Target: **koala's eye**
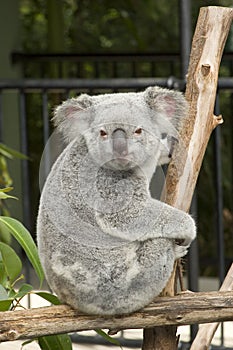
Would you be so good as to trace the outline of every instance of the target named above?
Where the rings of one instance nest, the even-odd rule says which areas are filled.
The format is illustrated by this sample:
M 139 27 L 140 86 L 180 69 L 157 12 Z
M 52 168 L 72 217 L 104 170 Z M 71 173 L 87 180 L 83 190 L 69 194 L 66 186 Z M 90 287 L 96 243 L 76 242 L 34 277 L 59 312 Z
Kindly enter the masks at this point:
M 142 128 L 140 127 L 138 128 L 134 131 L 135 135 L 141 135 L 142 133 Z
M 100 132 L 100 136 L 104 138 L 108 137 L 107 136 L 107 132 L 103 129 L 101 129 Z

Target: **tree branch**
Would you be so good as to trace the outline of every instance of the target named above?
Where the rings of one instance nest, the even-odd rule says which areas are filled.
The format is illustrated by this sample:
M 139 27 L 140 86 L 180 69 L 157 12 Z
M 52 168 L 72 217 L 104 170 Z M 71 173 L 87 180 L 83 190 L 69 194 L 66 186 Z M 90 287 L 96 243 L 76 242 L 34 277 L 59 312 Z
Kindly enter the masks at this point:
M 233 292 L 221 292 L 195 293 L 189 292 L 171 297 L 159 297 L 152 303 L 140 311 L 126 316 L 102 317 L 82 314 L 66 305 L 52 306 L 34 309 L 0 312 L 0 342 L 21 339 L 26 339 L 53 334 L 89 330 L 100 328 L 107 329 L 135 329 L 152 327 L 156 326 L 173 325 L 177 326 L 190 324 L 221 321 L 233 321 Z

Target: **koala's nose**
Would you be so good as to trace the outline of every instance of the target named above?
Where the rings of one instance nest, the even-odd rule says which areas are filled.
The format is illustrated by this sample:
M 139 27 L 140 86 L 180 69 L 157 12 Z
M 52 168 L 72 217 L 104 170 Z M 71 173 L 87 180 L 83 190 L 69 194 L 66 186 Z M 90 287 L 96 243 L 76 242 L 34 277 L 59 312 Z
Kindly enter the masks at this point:
M 118 128 L 119 129 L 114 130 L 112 134 L 112 140 L 113 148 L 113 152 L 115 156 L 120 156 L 124 157 L 125 156 L 128 154 L 128 145 L 126 132 L 122 129 Z

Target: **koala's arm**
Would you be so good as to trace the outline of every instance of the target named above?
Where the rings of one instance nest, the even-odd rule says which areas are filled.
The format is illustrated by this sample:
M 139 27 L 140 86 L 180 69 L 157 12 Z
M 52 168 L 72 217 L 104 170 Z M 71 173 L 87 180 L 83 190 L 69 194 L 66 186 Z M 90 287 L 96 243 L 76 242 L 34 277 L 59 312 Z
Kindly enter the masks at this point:
M 130 241 L 145 241 L 149 239 L 162 238 L 171 239 L 178 242 L 176 243 L 188 248 L 196 235 L 196 227 L 194 221 L 190 215 L 184 212 L 157 200 L 149 198 L 141 210 L 137 206 L 137 209 L 133 215 L 134 210 L 129 209 L 127 216 L 124 212 L 118 212 L 117 215 L 118 226 L 115 225 L 115 214 L 113 217 L 113 221 L 109 216 L 101 215 L 97 216 L 97 222 L 102 231 L 113 236 Z
M 158 237 L 172 239 L 177 240 L 180 245 L 184 246 L 189 247 L 192 241 L 196 235 L 196 228 L 195 223 L 192 217 L 188 214 L 182 211 L 164 203 L 154 199 L 150 199 L 144 211 L 143 215 L 140 219 L 142 223 L 142 235 L 140 240 L 151 239 Z

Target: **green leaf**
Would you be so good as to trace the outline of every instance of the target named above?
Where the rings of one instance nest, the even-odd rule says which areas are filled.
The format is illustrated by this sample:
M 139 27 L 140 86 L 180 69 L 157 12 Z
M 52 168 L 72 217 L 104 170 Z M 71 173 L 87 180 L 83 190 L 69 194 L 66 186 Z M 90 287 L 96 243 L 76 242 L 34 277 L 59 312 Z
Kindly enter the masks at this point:
M 14 301 L 15 297 L 15 296 L 17 293 L 13 288 L 9 290 L 9 298 L 13 299 Z
M 0 154 L 0 175 L 1 183 L 2 183 L 6 186 L 11 186 L 12 184 L 12 180 L 9 174 L 7 164 L 5 157 Z
M 0 189 L 0 199 L 7 199 L 9 198 L 18 199 L 17 197 L 8 195 L 6 193 L 11 191 L 12 189 L 13 191 L 13 187 L 6 187 L 2 189 Z
M 11 241 L 11 236 L 10 231 L 5 227 L 7 226 L 3 225 L 0 221 L 0 241 L 2 241 L 2 242 L 7 244 L 10 245 Z M 0 278 L 1 280 L 1 276 L 0 274 Z
M 12 191 L 13 189 L 13 187 L 7 187 L 0 189 L 0 191 L 5 193 L 8 192 Z
M 28 294 L 29 293 L 33 290 L 33 287 L 31 285 L 27 284 L 23 284 L 15 295 L 14 298 L 16 299 L 21 298 Z
M 39 296 L 49 302 L 54 305 L 60 305 L 61 303 L 57 297 L 57 296 L 54 295 L 50 293 L 46 292 L 36 292 L 35 294 Z
M 13 299 L 9 299 L 7 300 L 0 300 L 0 311 L 7 311 L 9 310 L 12 303 Z
M 19 199 L 17 197 L 8 195 L 0 190 L 0 200 L 9 199 Z
M 0 255 L 0 284 L 5 286 L 7 281 L 7 276 L 4 265 L 3 263 L 1 253 Z
M 29 232 L 18 220 L 8 217 L 0 216 L 0 222 L 4 224 L 9 230 L 16 240 L 17 240 L 24 250 L 36 273 L 40 281 L 40 285 L 42 285 L 44 277 L 44 273 L 40 261 L 37 248 Z
M 22 348 L 27 345 L 35 341 L 35 339 L 30 339 L 28 340 L 24 342 L 23 342 L 21 346 L 22 346 Z
M 14 158 L 25 159 L 23 160 L 28 159 L 28 157 L 21 153 L 1 143 L 0 144 L 0 154 L 1 154 L 6 157 L 10 159 Z
M 10 298 L 8 295 L 7 291 L 4 287 L 4 286 L 0 284 L 0 311 L 5 311 L 9 310 L 11 305 L 13 301 L 13 298 Z
M 96 329 L 95 332 L 106 340 L 112 344 L 119 346 L 121 349 L 122 347 L 119 341 L 118 340 L 113 338 L 106 333 L 102 330 L 100 329 Z
M 54 335 L 42 337 L 38 338 L 38 342 L 42 350 L 72 350 L 72 345 L 70 337 L 66 334 L 62 334 L 58 335 Z
M 20 259 L 13 249 L 9 246 L 6 244 L 2 242 L 0 242 L 0 264 L 3 265 L 6 274 L 8 278 L 11 283 L 17 278 L 20 273 L 22 269 L 22 264 Z
M 0 284 L 0 300 L 4 300 L 8 299 L 8 294 L 6 290 L 3 285 Z

